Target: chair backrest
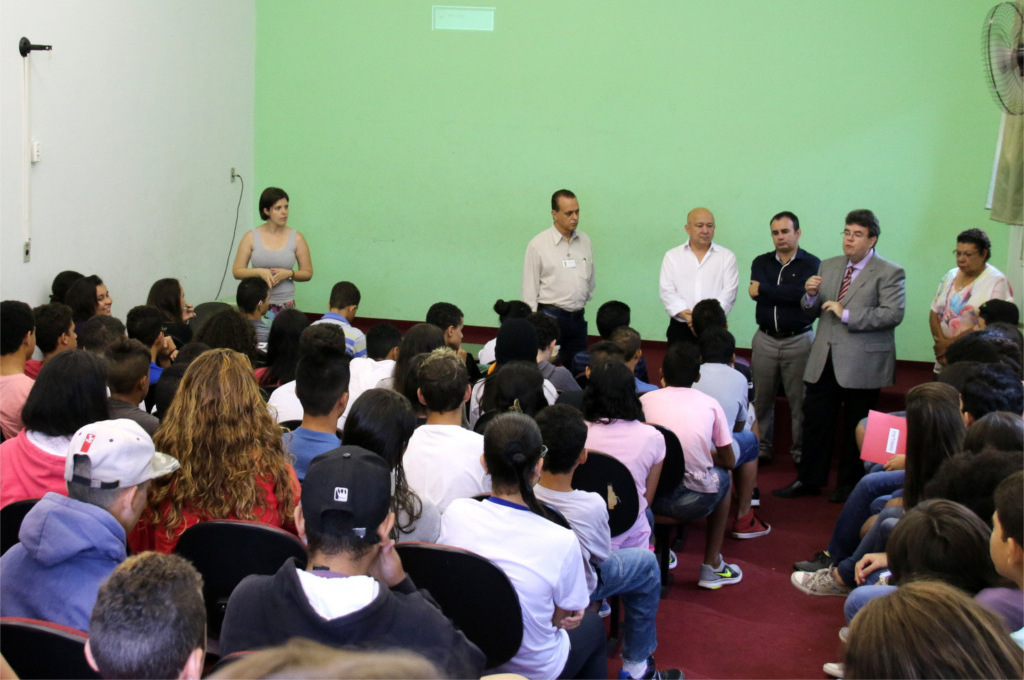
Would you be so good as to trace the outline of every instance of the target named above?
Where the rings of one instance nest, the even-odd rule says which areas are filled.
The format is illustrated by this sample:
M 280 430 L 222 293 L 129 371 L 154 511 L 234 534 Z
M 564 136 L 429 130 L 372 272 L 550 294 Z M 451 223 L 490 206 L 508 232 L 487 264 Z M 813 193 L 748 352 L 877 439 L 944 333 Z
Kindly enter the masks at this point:
M 21 679 L 96 678 L 100 677 L 88 664 L 85 656 L 84 645 L 89 636 L 85 633 L 62 625 L 39 620 L 10 617 L 0 618 L 0 652 L 17 675 Z
M 213 638 L 219 637 L 228 600 L 233 590 L 247 575 L 273 575 L 290 557 L 294 557 L 299 567 L 304 569 L 306 558 L 305 547 L 297 537 L 279 528 L 254 522 L 231 520 L 216 520 L 199 523 L 189 528 L 181 535 L 174 552 L 190 560 L 203 577 L 204 585 L 203 593 L 207 612 L 208 635 Z
M 0 509 L 0 555 L 6 552 L 10 547 L 19 542 L 18 534 L 23 520 L 29 511 L 37 503 L 39 499 L 25 499 L 10 503 Z
M 675 491 L 682 482 L 685 472 L 685 459 L 682 446 L 676 434 L 666 427 L 651 423 L 647 423 L 663 434 L 666 445 L 666 454 L 658 484 L 654 497 L 666 496 Z
M 285 428 L 290 431 L 294 431 L 300 427 L 302 423 L 302 419 L 295 419 L 293 420 L 288 420 L 279 422 L 278 425 L 283 428 Z
M 398 543 L 397 549 L 404 568 L 418 587 L 428 590 L 444 613 L 487 657 L 486 668 L 493 668 L 510 660 L 519 649 L 523 633 L 522 614 L 517 593 L 511 582 L 502 570 L 484 557 L 459 548 L 426 543 Z
M 619 460 L 607 454 L 595 451 L 589 451 L 587 461 L 577 467 L 572 480 L 573 488 L 597 493 L 606 501 L 609 514 L 609 526 L 613 537 L 625 533 L 636 523 L 639 511 L 639 498 L 637 488 L 629 469 Z

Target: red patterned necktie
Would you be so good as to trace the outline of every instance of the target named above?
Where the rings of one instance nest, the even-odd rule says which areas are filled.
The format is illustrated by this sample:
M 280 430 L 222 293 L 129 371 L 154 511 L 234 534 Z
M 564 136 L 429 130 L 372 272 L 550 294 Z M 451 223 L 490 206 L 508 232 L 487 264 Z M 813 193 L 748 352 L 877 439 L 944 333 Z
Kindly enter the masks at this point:
M 851 282 L 852 274 L 854 267 L 853 265 L 849 265 L 846 270 L 844 277 L 841 283 L 841 287 L 838 296 L 837 301 L 841 303 L 849 288 Z

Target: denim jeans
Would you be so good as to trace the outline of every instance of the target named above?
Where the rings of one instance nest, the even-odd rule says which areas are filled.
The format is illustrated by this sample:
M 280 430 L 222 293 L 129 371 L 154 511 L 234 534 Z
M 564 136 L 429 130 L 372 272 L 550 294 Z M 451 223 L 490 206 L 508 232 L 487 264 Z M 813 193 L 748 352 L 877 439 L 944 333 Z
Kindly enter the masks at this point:
M 719 488 L 717 493 L 702 493 L 688 489 L 681 484 L 669 494 L 659 497 L 655 497 L 653 507 L 656 514 L 664 514 L 684 522 L 695 521 L 710 515 L 726 496 L 729 492 L 731 484 L 729 472 L 722 468 L 716 466 L 711 469 L 710 473 L 718 477 Z
M 833 533 L 827 549 L 834 565 L 853 554 L 860 542 L 860 530 L 865 521 L 875 513 L 871 512 L 871 504 L 877 497 L 890 494 L 895 490 L 902 487 L 905 475 L 904 470 L 878 472 L 867 474 L 857 483 L 843 507 L 834 527 Z
M 889 594 L 895 590 L 896 586 L 882 585 L 865 585 L 856 588 L 848 595 L 844 607 L 844 615 L 848 626 L 852 621 L 857 612 L 871 600 Z
M 905 512 L 901 506 L 884 509 L 878 516 L 877 520 L 854 551 L 852 555 L 838 562 L 837 567 L 840 576 L 845 584 L 851 586 L 856 583 L 855 574 L 856 563 L 867 553 L 884 552 L 888 538 L 895 525 Z
M 661 585 L 658 561 L 654 553 L 644 548 L 627 548 L 612 552 L 609 558 L 598 567 L 599 584 L 591 596 L 591 600 L 599 600 L 614 595 L 620 595 L 624 608 L 622 658 L 626 663 L 647 661 L 657 646 L 656 624 L 655 620 L 659 604 Z

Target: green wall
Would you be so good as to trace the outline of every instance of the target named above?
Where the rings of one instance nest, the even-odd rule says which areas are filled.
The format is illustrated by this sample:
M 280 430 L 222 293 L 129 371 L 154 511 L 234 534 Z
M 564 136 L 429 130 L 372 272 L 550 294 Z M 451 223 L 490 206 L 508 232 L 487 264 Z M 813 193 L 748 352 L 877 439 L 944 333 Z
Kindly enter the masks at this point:
M 312 244 L 315 279 L 299 286 L 298 305 L 309 310 L 323 309 L 333 282 L 352 279 L 364 293 L 360 315 L 421 320 L 430 304 L 443 298 L 462 306 L 468 324 L 495 325 L 494 299 L 519 297 L 523 251 L 529 238 L 550 224 L 549 195 L 564 185 L 579 194 L 583 228 L 593 239 L 598 282 L 589 317 L 605 299 L 622 299 L 633 307 L 633 324 L 645 338 L 663 340 L 667 318 L 658 298 L 658 273 L 663 252 L 683 241 L 686 211 L 701 204 L 712 209 L 718 223 L 716 241 L 734 251 L 741 265 L 741 295 L 729 321 L 740 346 L 749 346 L 755 307 L 744 291 L 751 259 L 771 248 L 767 220 L 786 208 L 801 216 L 804 247 L 823 258 L 840 254 L 843 217 L 850 208 L 872 207 L 883 225 L 878 251 L 907 269 L 908 313 L 897 334 L 899 358 L 925 360 L 932 356 L 926 313 L 939 278 L 954 264 L 955 233 L 972 225 L 987 229 L 995 243 L 992 261 L 1001 268 L 1006 258 L 1006 227 L 989 221 L 984 206 L 999 120 L 983 79 L 979 46 L 981 23 L 992 0 L 720 1 L 651 0 L 646 2 L 494 0 L 495 32 L 431 31 L 431 3 L 420 0 L 257 0 L 255 201 L 264 185 L 282 186 L 291 193 L 291 222 Z

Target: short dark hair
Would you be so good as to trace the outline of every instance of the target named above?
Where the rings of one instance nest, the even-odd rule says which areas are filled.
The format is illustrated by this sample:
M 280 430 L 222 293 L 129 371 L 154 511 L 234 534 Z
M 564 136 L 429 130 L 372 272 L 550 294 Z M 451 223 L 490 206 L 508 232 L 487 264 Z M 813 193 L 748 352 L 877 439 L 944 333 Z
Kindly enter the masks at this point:
M 75 318 L 79 320 L 85 320 L 95 315 L 98 305 L 96 291 L 99 285 L 103 285 L 103 281 L 96 274 L 79 278 L 69 287 L 64 299 L 64 303 L 71 307 Z
M 26 336 L 35 330 L 35 322 L 32 308 L 27 303 L 13 300 L 0 301 L 0 355 L 12 354 L 20 349 Z
M 267 298 L 270 288 L 266 281 L 260 277 L 244 278 L 239 282 L 236 293 L 236 303 L 240 310 L 249 314 L 254 313 L 260 304 Z
M 327 416 L 344 393 L 348 391 L 350 376 L 348 356 L 334 352 L 321 353 L 312 352 L 302 356 L 295 369 L 295 393 L 303 408 L 305 414 L 315 416 Z
M 332 288 L 329 301 L 329 309 L 343 309 L 352 306 L 359 306 L 361 299 L 361 293 L 355 284 L 347 281 L 342 281 L 335 284 Z
M 464 403 L 466 388 L 469 383 L 466 365 L 451 348 L 443 347 L 434 350 L 424 359 L 417 372 L 419 388 L 428 411 L 443 413 L 457 410 Z
M 68 290 L 73 283 L 83 277 L 79 272 L 71 270 L 67 270 L 59 272 L 52 281 L 51 288 L 50 303 L 65 303 L 65 298 Z
M 583 397 L 583 412 L 586 419 L 591 422 L 609 423 L 613 420 L 623 420 L 630 421 L 639 420 L 644 416 L 637 393 L 634 375 L 622 361 L 610 360 L 599 363 L 593 367 Z
M 526 318 L 532 311 L 526 303 L 519 300 L 514 300 L 506 301 L 499 298 L 494 304 L 492 308 L 495 313 L 499 315 L 499 322 L 502 323 L 509 318 Z
M 527 415 L 534 416 L 548 405 L 544 392 L 544 379 L 539 367 L 535 361 L 514 361 L 502 365 L 487 378 L 481 404 L 481 410 L 486 413 L 516 410 Z
M 138 340 L 132 339 L 123 339 L 107 348 L 105 355 L 107 360 L 107 381 L 112 392 L 118 394 L 127 394 L 132 390 L 142 377 L 148 374 L 151 362 L 150 350 Z
M 124 323 L 112 316 L 98 315 L 86 320 L 78 334 L 78 344 L 80 348 L 99 355 L 105 354 L 107 348 L 112 344 L 126 337 L 126 329 Z
M 540 429 L 544 443 L 548 450 L 544 465 L 544 469 L 554 474 L 565 474 L 572 470 L 585 447 L 588 432 L 588 428 L 582 414 L 575 407 L 565 404 L 556 404 L 543 409 L 535 418 Z
M 203 579 L 189 561 L 178 555 L 146 552 L 126 558 L 100 587 L 90 620 L 89 647 L 103 678 L 177 678 L 194 649 L 206 647 L 206 610 L 203 597 Z
M 464 317 L 462 310 L 452 303 L 444 302 L 436 302 L 429 309 L 426 316 L 425 322 L 436 326 L 445 331 L 450 327 L 458 328 L 459 326 L 463 325 Z
M 628 326 L 620 326 L 614 330 L 609 339 L 617 345 L 623 350 L 625 360 L 630 361 L 635 358 L 641 347 L 641 336 L 636 330 Z
M 624 326 L 629 326 L 631 322 L 631 310 L 628 304 L 615 300 L 604 302 L 599 308 L 596 317 L 596 323 L 600 337 L 604 340 L 610 340 L 612 332 L 619 327 Z
M 281 199 L 290 200 L 288 194 L 282 189 L 275 187 L 268 187 L 261 194 L 258 205 L 260 217 L 265 220 L 268 219 L 267 211 Z
M 1012 451 L 1002 451 L 986 449 L 977 454 L 969 453 L 960 453 L 946 460 L 939 468 L 931 480 L 925 485 L 924 498 L 943 498 L 954 501 L 968 507 L 984 520 L 990 523 L 994 508 L 994 493 L 999 484 L 1010 475 L 1024 468 L 1024 458 L 1020 450 Z
M 347 354 L 346 336 L 341 326 L 333 323 L 314 323 L 303 330 L 300 336 L 298 349 L 300 358 L 311 352 L 331 351 L 340 354 Z
M 1002 535 L 1000 539 L 1004 541 L 1011 537 L 1020 545 L 1024 545 L 1024 472 L 1018 471 L 1002 481 L 996 489 L 994 496 L 995 512 L 1002 528 Z
M 793 212 L 787 211 L 783 211 L 774 215 L 770 220 L 769 227 L 774 222 L 781 219 L 790 219 L 796 232 L 800 230 L 799 219 Z
M 138 339 L 147 347 L 151 347 L 155 343 L 162 331 L 166 322 L 161 311 L 155 307 L 145 306 L 136 306 L 129 311 L 125 321 L 129 339 Z
M 1020 322 L 1020 315 L 1019 310 L 1013 302 L 1005 300 L 991 299 L 981 304 L 978 310 L 979 316 L 989 325 L 997 323 L 1006 323 L 1014 327 Z
M 537 333 L 538 341 L 538 350 L 546 350 L 552 341 L 558 341 L 560 338 L 560 328 L 557 321 L 552 317 L 542 312 L 533 312 L 526 318 L 534 327 Z
M 976 228 L 970 228 L 959 233 L 955 242 L 975 245 L 980 253 L 984 253 L 986 263 L 991 256 L 991 242 L 987 234 L 983 230 Z
M 43 365 L 28 395 L 22 411 L 22 418 L 25 429 L 52 436 L 70 436 L 86 424 L 109 419 L 105 373 L 105 360 L 90 352 L 67 351 L 59 353 Z
M 662 370 L 666 385 L 673 387 L 690 387 L 699 378 L 700 362 L 700 355 L 698 347 L 692 343 L 686 342 L 677 342 L 670 346 L 667 351 L 663 363 Z
M 698 302 L 693 308 L 692 312 L 691 321 L 692 330 L 698 338 L 708 329 L 713 328 L 727 328 L 727 316 L 718 299 L 714 298 L 708 298 Z
M 70 307 L 62 303 L 50 303 L 36 307 L 33 311 L 36 333 L 36 343 L 40 350 L 45 354 L 52 352 L 57 348 L 60 337 L 71 329 L 73 322 L 73 316 Z
M 386 322 L 377 324 L 370 328 L 366 334 L 366 345 L 368 358 L 375 360 L 384 360 L 393 348 L 400 347 L 402 340 L 401 332 L 392 324 Z
M 709 363 L 728 364 L 732 362 L 735 352 L 735 338 L 729 331 L 723 328 L 712 327 L 700 335 L 698 342 L 700 350 L 702 363 Z
M 589 357 L 587 365 L 593 368 L 604 361 L 613 360 L 625 361 L 624 353 L 621 347 L 615 343 L 608 340 L 600 340 L 589 347 Z
M 575 199 L 576 195 L 571 190 L 565 189 L 560 189 L 552 194 L 551 201 L 551 209 L 555 211 L 559 210 L 559 198 Z
M 963 403 L 963 411 L 969 414 L 976 420 L 991 412 L 999 411 L 1024 412 L 1024 386 L 1011 368 L 1002 364 L 979 364 L 972 376 L 967 379 L 961 391 Z
M 181 302 L 182 296 L 182 286 L 176 278 L 165 278 L 157 281 L 151 286 L 147 298 L 146 305 L 156 308 L 162 312 L 166 321 L 173 323 L 181 323 L 183 319 L 183 311 Z
M 256 337 L 255 330 L 249 320 L 236 310 L 228 308 L 218 312 L 205 321 L 193 339 L 206 344 L 211 348 L 216 349 L 226 348 L 239 352 L 252 361 L 256 355 Z
M 859 209 L 848 212 L 845 221 L 845 225 L 857 225 L 868 228 L 868 238 L 879 238 L 880 234 L 880 224 L 873 211 L 866 209 Z
M 987 447 L 1007 451 L 1024 451 L 1024 419 L 1018 414 L 1005 411 L 995 411 L 987 414 L 973 422 L 966 430 L 961 449 L 966 452 L 978 453 Z

